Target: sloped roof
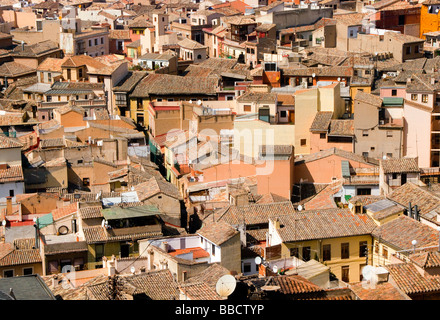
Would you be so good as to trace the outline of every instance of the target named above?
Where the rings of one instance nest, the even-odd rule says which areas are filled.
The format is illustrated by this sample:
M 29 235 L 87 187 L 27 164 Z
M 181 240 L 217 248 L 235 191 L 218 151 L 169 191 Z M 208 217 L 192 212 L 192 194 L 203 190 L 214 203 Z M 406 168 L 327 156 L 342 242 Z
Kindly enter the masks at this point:
M 333 112 L 329 111 L 331 112 L 317 112 L 313 121 L 310 127 L 310 132 L 316 131 L 320 132 L 323 131 L 327 131 L 329 127 L 331 120 L 333 116 Z
M 28 75 L 36 72 L 36 69 L 28 67 L 22 64 L 13 61 L 9 62 L 5 62 L 1 65 L 0 66 L 0 77 L 16 77 L 26 75 Z
M 380 160 L 380 165 L 382 166 L 384 173 L 419 173 L 420 169 L 418 165 L 418 159 L 416 158 L 399 158 L 397 159 L 392 159 Z
M 435 229 L 414 219 L 407 216 L 401 216 L 376 228 L 372 234 L 374 237 L 380 237 L 381 241 L 384 241 L 393 246 L 399 250 L 410 250 L 413 248 L 412 241 L 416 239 L 418 247 L 423 247 L 438 246 L 439 234 Z
M 424 277 L 416 268 L 413 264 L 409 263 L 401 263 L 397 264 L 393 264 L 387 265 L 385 267 L 390 273 L 390 275 L 399 288 L 407 294 L 409 295 L 414 294 L 436 292 L 440 291 L 440 280 L 436 277 Z
M 245 206 L 230 206 L 225 210 L 221 216 L 217 218 L 217 221 L 223 221 L 231 225 L 238 225 L 244 223 L 248 225 L 255 224 L 267 224 L 269 217 L 277 215 L 281 212 L 285 214 L 293 214 L 295 211 L 293 206 L 290 201 L 286 201 L 282 202 L 270 203 L 250 204 Z
M 180 95 L 200 94 L 215 95 L 218 85 L 218 80 L 213 78 L 187 77 L 177 76 L 165 74 L 150 74 L 141 80 L 136 86 L 132 93 L 131 97 L 147 97 L 151 94 L 159 95 L 182 94 Z
M 348 209 L 337 209 L 308 210 L 292 215 L 280 215 L 275 218 L 271 218 L 271 220 L 279 219 L 281 226 L 278 232 L 283 242 L 305 241 L 307 240 L 331 238 L 370 234 L 375 229 L 376 225 L 371 218 L 364 214 L 354 214 Z
M 232 238 L 234 236 L 239 233 L 236 229 L 232 227 L 227 223 L 220 221 L 216 221 L 218 222 L 205 224 L 202 228 L 197 231 L 197 235 L 198 234 L 217 245 L 220 246 L 225 242 Z

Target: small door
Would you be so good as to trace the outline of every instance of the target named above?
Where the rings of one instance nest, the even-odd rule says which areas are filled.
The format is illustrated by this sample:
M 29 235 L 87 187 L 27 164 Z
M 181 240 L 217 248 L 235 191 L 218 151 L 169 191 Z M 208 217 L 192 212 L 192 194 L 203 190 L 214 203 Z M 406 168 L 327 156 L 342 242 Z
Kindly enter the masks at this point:
M 342 266 L 341 269 L 342 273 L 341 276 L 341 280 L 347 283 L 349 282 L 349 266 Z
M 293 111 L 289 111 L 289 119 L 290 123 L 295 123 L 295 112 Z

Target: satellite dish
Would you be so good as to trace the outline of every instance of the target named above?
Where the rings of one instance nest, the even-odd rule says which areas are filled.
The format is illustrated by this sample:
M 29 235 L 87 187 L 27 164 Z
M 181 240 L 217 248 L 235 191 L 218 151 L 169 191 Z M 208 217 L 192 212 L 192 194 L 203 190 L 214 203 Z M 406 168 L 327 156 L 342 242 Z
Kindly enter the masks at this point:
M 255 263 L 258 265 L 259 265 L 263 262 L 262 261 L 261 257 L 257 256 L 255 259 Z
M 383 160 L 386 160 L 387 158 L 387 156 L 385 154 L 383 157 Z
M 7 223 L 6 220 L 3 220 L 2 222 L 2 226 L 6 226 Z
M 202 103 L 201 99 L 200 101 L 199 99 L 197 102 L 198 105 L 201 105 Z
M 417 240 L 412 240 L 412 245 L 415 246 L 417 245 Z
M 298 211 L 301 211 L 303 209 L 302 205 L 300 205 L 297 207 Z
M 350 210 L 351 209 L 353 208 L 353 204 L 351 203 L 350 202 L 348 206 Z
M 337 81 L 340 82 L 341 80 L 340 76 L 339 78 L 338 76 Z
M 312 75 L 313 79 L 316 75 L 314 72 Z
M 235 290 L 236 286 L 236 280 L 234 276 L 230 275 L 224 275 L 217 281 L 216 288 L 216 292 L 222 297 L 228 297 Z
M 134 274 L 135 272 L 135 268 L 133 265 L 130 269 L 131 273 Z
M 273 266 L 273 269 L 272 269 L 274 273 L 277 273 L 278 271 L 278 266 L 274 265 L 276 266 Z

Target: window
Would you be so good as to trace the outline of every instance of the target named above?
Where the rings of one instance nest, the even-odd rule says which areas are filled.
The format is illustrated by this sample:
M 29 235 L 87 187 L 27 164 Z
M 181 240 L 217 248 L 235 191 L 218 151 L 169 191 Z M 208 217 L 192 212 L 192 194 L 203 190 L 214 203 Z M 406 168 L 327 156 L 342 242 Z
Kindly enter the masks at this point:
M 104 44 L 104 39 L 105 38 L 101 37 L 101 44 Z
M 349 266 L 342 266 L 341 269 L 341 280 L 345 282 L 349 282 Z
M 244 105 L 244 112 L 251 112 L 251 105 Z
M 371 71 L 369 70 L 365 70 L 364 73 L 366 75 L 370 75 L 371 73 Z
M 197 59 L 199 60 L 202 59 L 202 55 L 198 54 L 200 55 L 197 55 Z
M 383 246 L 382 249 L 382 256 L 387 259 L 388 259 L 388 251 L 387 247 Z
M 385 155 L 389 158 L 392 158 L 393 156 L 393 154 L 392 153 L 388 153 Z
M 375 147 L 371 147 L 370 150 L 371 151 L 375 151 Z
M 298 248 L 291 248 L 289 249 L 290 253 L 290 257 L 291 256 L 298 258 L 299 258 L 299 252 Z
M 325 245 L 323 245 L 323 261 L 327 261 L 331 260 L 331 245 L 329 244 Z
M 409 46 L 407 47 L 406 48 L 406 53 L 407 55 L 411 54 L 411 47 Z
M 302 254 L 304 262 L 305 261 L 309 261 L 311 258 L 311 248 L 309 247 L 303 247 Z
M 393 181 L 395 179 L 397 179 L 397 173 L 392 173 L 392 177 Z
M 359 244 L 359 257 L 365 257 L 367 256 L 368 248 L 367 241 L 360 241 Z
M 95 46 L 98 45 L 98 39 L 94 39 L 94 42 Z
M 324 133 L 320 133 L 320 139 L 325 139 L 326 138 L 326 134 Z
M 362 156 L 366 158 L 370 155 L 369 154 L 368 152 L 362 152 Z
M 81 67 L 78 71 L 80 79 L 81 78 L 83 77 L 83 70 Z
M 5 278 L 9 277 L 13 277 L 14 275 L 14 270 L 4 270 L 3 273 L 3 277 Z
M 244 263 L 243 266 L 243 273 L 247 273 L 251 272 L 251 264 L 249 263 Z
M 397 94 L 397 90 L 396 89 L 392 89 L 391 94 L 392 96 L 396 96 Z
M 393 137 L 393 132 L 391 131 L 387 131 L 387 137 Z
M 92 40 L 89 40 L 89 47 L 93 46 L 92 45 Z
M 83 178 L 83 186 L 89 186 L 90 184 L 90 178 Z
M 411 100 L 413 101 L 417 101 L 418 99 L 418 95 L 416 94 L 411 94 Z
M 398 18 L 398 25 L 404 25 L 405 23 L 405 16 L 403 15 L 399 15 Z
M 51 82 L 52 80 L 52 76 L 50 72 L 48 74 L 48 81 Z
M 12 188 L 10 191 L 9 189 L 9 195 L 10 197 L 14 197 L 15 192 L 14 191 Z
M 27 268 L 23 268 L 23 275 L 32 275 L 33 273 L 33 268 L 31 267 Z
M 415 53 L 419 53 L 419 49 L 420 50 L 418 45 L 417 45 L 413 48 L 415 48 Z
M 422 101 L 423 103 L 427 103 L 428 101 L 428 95 L 426 94 L 422 94 Z
M 280 112 L 280 117 L 284 118 L 287 117 L 287 111 L 283 110 L 281 111 Z
M 348 259 L 349 257 L 349 243 L 341 243 L 341 259 Z
M 362 132 L 362 136 L 368 136 L 369 135 L 368 130 L 363 130 Z
M 211 252 L 212 256 L 215 256 L 215 245 L 213 244 L 211 244 Z
M 301 139 L 300 142 L 301 146 L 306 146 L 306 139 Z
M 371 195 L 371 188 L 358 188 L 357 191 L 357 195 Z

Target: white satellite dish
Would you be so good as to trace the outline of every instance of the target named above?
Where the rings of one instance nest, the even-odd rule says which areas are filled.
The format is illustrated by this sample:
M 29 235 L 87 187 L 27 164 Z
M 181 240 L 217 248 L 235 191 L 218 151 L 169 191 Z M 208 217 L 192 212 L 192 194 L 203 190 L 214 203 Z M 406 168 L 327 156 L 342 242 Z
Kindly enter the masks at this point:
M 234 276 L 230 275 L 224 275 L 217 281 L 216 288 L 216 292 L 222 297 L 228 297 L 235 290 L 236 286 L 236 280 Z
M 302 205 L 300 205 L 297 207 L 298 211 L 301 211 L 303 209 Z
M 255 259 L 255 263 L 258 265 L 259 265 L 263 262 L 262 261 L 261 257 L 257 256 Z
M 6 226 L 7 223 L 6 220 L 3 220 L 2 222 L 2 226 Z
M 201 105 L 202 103 L 201 99 L 200 101 L 199 99 L 197 102 L 198 105 Z
M 386 160 L 387 158 L 387 156 L 385 155 L 383 155 L 383 160 Z
M 353 208 L 353 204 L 351 203 L 350 202 L 348 206 L 350 210 L 351 209 Z
M 135 272 L 135 268 L 133 265 L 130 269 L 131 273 L 134 274 Z
M 272 269 L 274 273 L 277 273 L 278 271 L 278 266 L 274 265 L 276 266 L 273 266 L 273 269 Z

